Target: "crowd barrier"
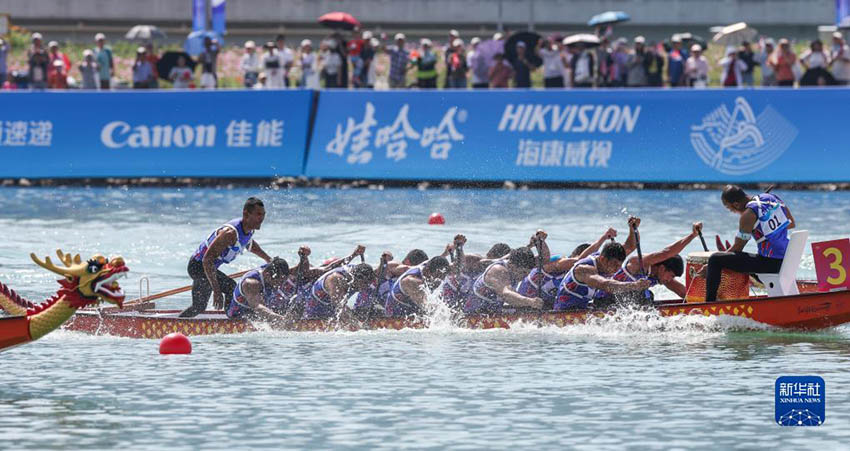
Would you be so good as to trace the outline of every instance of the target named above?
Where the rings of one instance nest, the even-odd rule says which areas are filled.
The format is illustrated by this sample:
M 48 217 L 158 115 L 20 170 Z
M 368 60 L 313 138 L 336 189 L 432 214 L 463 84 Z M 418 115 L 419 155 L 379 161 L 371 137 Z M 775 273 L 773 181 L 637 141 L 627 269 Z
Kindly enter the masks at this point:
M 0 96 L 0 151 L 3 155 L 0 178 L 131 177 L 219 177 L 224 178 L 296 176 L 349 179 L 512 181 L 766 182 L 839 182 L 848 180 L 850 131 L 845 115 L 850 90 L 841 88 L 815 89 L 639 90 L 542 90 L 384 91 L 349 90 L 221 91 L 209 92 L 5 93 Z
M 20 178 L 199 177 L 271 177 L 279 175 L 296 176 L 302 174 L 313 92 L 308 90 L 282 91 L 226 91 L 204 92 L 176 91 L 108 92 L 13 92 L 0 94 L 0 152 L 3 156 L 0 177 Z

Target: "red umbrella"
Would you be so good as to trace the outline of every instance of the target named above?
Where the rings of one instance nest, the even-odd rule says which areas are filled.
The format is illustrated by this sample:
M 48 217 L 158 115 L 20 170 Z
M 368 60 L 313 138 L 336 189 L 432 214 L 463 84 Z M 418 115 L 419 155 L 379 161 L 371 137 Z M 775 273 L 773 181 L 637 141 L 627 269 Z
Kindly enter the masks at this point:
M 319 17 L 318 22 L 323 25 L 332 28 L 340 28 L 348 30 L 352 30 L 360 27 L 360 22 L 355 17 L 348 13 L 342 12 L 330 12 Z

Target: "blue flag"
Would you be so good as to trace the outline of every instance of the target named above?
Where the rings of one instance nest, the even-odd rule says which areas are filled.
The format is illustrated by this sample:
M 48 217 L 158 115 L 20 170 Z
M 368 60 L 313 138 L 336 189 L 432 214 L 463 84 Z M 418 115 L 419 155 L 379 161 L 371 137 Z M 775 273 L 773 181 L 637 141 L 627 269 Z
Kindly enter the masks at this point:
M 840 26 L 846 26 L 850 25 L 850 0 L 836 0 L 836 24 Z
M 206 0 L 192 0 L 193 7 L 192 11 L 192 15 L 193 31 L 201 31 L 206 29 Z
M 211 19 L 212 25 L 212 30 L 220 35 L 224 35 L 226 30 L 226 0 L 211 0 L 211 9 L 212 15 Z

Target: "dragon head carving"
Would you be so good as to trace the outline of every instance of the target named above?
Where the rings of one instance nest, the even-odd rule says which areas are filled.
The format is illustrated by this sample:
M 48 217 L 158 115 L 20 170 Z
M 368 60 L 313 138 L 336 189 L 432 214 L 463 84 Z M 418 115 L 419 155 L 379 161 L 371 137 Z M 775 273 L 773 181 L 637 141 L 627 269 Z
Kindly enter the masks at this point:
M 100 254 L 96 254 L 86 261 L 82 261 L 79 255 L 72 256 L 57 249 L 57 255 L 63 266 L 56 266 L 48 256 L 42 261 L 34 254 L 30 254 L 33 261 L 40 266 L 65 278 L 58 281 L 66 292 L 73 295 L 77 307 L 104 302 L 115 304 L 121 307 L 125 296 L 118 282 L 119 278 L 126 276 L 129 270 L 120 256 L 114 257 L 110 260 Z

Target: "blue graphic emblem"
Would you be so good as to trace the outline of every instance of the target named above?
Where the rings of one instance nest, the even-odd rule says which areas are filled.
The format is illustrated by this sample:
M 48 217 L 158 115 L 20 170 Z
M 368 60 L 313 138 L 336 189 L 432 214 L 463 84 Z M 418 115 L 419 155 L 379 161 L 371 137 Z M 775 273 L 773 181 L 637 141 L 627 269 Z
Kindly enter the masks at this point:
M 825 383 L 822 377 L 816 376 L 780 376 L 775 383 L 775 421 L 782 426 L 819 426 L 825 422 Z

